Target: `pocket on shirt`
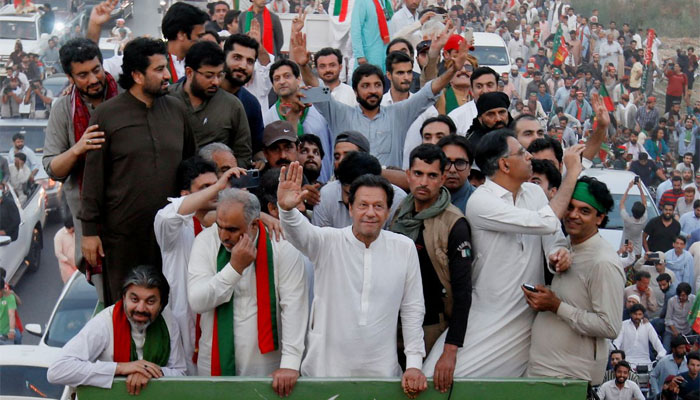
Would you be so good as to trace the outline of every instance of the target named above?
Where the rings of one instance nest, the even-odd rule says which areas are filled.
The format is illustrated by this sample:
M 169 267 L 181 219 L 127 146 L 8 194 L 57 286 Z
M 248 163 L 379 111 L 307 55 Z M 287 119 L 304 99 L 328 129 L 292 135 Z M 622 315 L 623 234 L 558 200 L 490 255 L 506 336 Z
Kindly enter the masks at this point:
M 385 131 L 376 131 L 374 134 L 370 135 L 370 149 L 372 153 L 378 156 L 381 155 L 388 155 L 391 153 L 392 143 L 392 137 L 391 132 Z

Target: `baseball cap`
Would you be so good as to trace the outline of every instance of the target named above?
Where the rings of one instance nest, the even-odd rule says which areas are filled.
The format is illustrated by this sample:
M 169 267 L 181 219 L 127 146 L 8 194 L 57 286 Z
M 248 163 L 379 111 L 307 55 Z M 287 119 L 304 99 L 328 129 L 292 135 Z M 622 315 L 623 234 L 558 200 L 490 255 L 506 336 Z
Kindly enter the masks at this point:
M 665 264 L 665 253 L 660 251 L 658 251 L 651 254 L 657 254 L 657 259 L 656 263 L 661 264 Z
M 535 68 L 535 64 L 531 62 L 527 64 L 527 68 Z
M 454 50 L 458 50 L 460 43 L 466 39 L 460 35 L 456 34 L 452 34 L 448 39 L 444 47 L 444 50 L 447 51 Z
M 291 123 L 286 121 L 280 120 L 272 123 L 268 125 L 264 128 L 263 135 L 263 146 L 268 147 L 274 143 L 281 140 L 287 140 L 295 143 L 297 140 L 297 136 Z
M 370 149 L 370 144 L 367 138 L 361 133 L 357 131 L 346 131 L 337 135 L 336 138 L 335 144 L 345 142 L 353 144 L 357 146 L 361 152 L 369 153 Z

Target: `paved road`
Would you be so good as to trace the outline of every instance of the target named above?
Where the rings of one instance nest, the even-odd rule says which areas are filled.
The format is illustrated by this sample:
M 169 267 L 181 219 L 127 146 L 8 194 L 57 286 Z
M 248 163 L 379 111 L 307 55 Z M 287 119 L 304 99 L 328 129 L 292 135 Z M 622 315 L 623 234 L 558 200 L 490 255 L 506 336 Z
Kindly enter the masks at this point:
M 55 234 L 62 226 L 61 220 L 52 214 L 47 218 L 43 233 L 44 246 L 42 250 L 40 269 L 33 273 L 25 272 L 15 288 L 22 301 L 19 311 L 23 324 L 34 323 L 40 323 L 44 328 L 63 287 L 58 266 L 57 260 L 54 254 L 53 239 Z M 38 344 L 39 338 L 24 331 L 23 338 L 23 344 Z

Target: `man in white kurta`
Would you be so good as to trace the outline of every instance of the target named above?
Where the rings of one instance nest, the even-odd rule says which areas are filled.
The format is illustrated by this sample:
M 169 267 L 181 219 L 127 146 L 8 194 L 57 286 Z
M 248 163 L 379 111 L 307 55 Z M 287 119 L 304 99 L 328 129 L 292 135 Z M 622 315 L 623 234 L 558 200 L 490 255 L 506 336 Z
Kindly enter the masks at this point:
M 464 345 L 458 352 L 454 377 L 520 377 L 525 371 L 529 357 L 530 333 L 535 314 L 528 306 L 519 287 L 523 284 L 543 284 L 544 278 L 545 254 L 549 256 L 549 270 L 560 269 L 559 262 L 569 258 L 568 252 L 564 248 L 566 242 L 561 230 L 559 218 L 564 212 L 581 166 L 569 157 L 567 168 L 569 174 L 550 203 L 542 189 L 526 181 L 531 173 L 531 156 L 519 143 L 511 130 L 498 130 L 486 134 L 480 144 L 476 159 L 478 166 L 487 176 L 486 182 L 471 195 L 466 212 L 467 219 L 472 229 L 472 245 L 475 252 L 472 274 L 472 304 Z M 424 372 L 433 373 L 439 354 L 430 353 L 424 364 Z M 507 149 L 502 149 L 495 145 L 494 137 L 507 136 Z M 443 346 L 446 334 L 442 334 L 435 345 L 438 349 Z M 493 163 L 484 162 L 489 158 L 497 160 L 499 170 L 494 171 Z M 574 151 L 580 153 L 582 146 L 573 146 Z M 518 188 L 515 193 L 505 187 Z
M 212 367 L 212 341 L 214 317 L 217 307 L 233 298 L 233 329 L 236 375 L 266 377 L 282 369 L 299 370 L 304 349 L 304 339 L 308 316 L 308 295 L 302 254 L 286 241 L 270 240 L 274 267 L 274 286 L 279 336 L 279 349 L 262 355 L 259 348 L 258 333 L 258 309 L 256 283 L 256 262 L 254 254 L 251 262 L 242 268 L 242 274 L 237 271 L 242 266 L 229 263 L 217 273 L 217 254 L 222 244 L 222 234 L 225 248 L 234 255 L 239 251 L 234 244 L 247 239 L 254 247 L 263 234 L 260 229 L 256 229 L 260 211 L 258 200 L 251 194 L 237 189 L 227 189 L 220 193 L 217 209 L 217 223 L 202 231 L 195 239 L 188 265 L 189 278 L 188 283 L 189 302 L 193 311 L 201 314 L 200 324 L 201 330 L 197 367 L 199 376 L 210 376 Z M 258 204 L 253 221 L 246 221 L 247 227 L 243 227 L 247 237 L 232 238 L 225 236 L 231 226 L 222 224 L 222 209 L 238 207 L 240 211 L 231 211 L 243 213 L 241 201 Z

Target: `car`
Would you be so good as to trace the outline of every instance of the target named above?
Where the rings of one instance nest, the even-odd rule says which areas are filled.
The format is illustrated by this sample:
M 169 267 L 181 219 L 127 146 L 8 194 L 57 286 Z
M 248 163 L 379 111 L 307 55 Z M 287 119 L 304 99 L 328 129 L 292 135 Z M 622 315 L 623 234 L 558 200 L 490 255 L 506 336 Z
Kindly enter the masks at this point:
M 59 97 L 63 91 L 70 83 L 69 79 L 66 74 L 60 73 L 56 73 L 44 79 L 42 82 L 43 87 L 52 92 L 54 97 Z
M 20 220 L 19 233 L 17 239 L 13 241 L 7 236 L 0 236 L 0 265 L 7 270 L 6 281 L 13 285 L 18 281 L 25 269 L 31 272 L 38 270 L 41 260 L 41 250 L 43 246 L 43 238 L 42 234 L 46 216 L 44 189 L 39 185 L 35 185 L 24 203 L 20 202 L 16 193 L 10 185 L 6 185 L 6 193 L 3 201 L 14 201 L 20 214 Z
M 17 40 L 21 40 L 23 47 L 25 53 L 33 52 L 38 53 L 40 43 L 39 14 L 35 13 L 19 14 L 15 12 L 13 3 L 0 7 L 0 77 L 6 76 L 7 72 L 7 66 L 10 60 L 9 56 L 14 51 L 14 47 Z
M 617 251 L 622 243 L 622 235 L 623 223 L 619 207 L 620 201 L 629 184 L 636 175 L 629 171 L 617 170 L 595 167 L 584 170 L 582 175 L 592 177 L 606 184 L 615 202 L 613 209 L 608 215 L 608 222 L 605 228 L 598 231 Z M 658 216 L 659 212 L 654 204 L 654 200 L 646 186 L 642 183 L 642 188 L 644 192 L 646 200 L 646 207 L 648 220 Z M 639 189 L 635 186 L 629 191 L 625 206 L 627 211 L 631 216 L 631 208 L 634 203 L 641 200 Z
M 43 332 L 40 324 L 30 323 L 25 325 L 25 330 L 31 334 L 42 337 L 38 346 L 62 347 L 77 334 L 94 314 L 98 303 L 97 293 L 95 287 L 91 285 L 80 271 L 75 271 L 66 283 L 60 295 Z
M 60 357 L 61 349 L 50 347 L 42 347 L 34 345 L 6 345 L 0 347 L 0 398 L 7 399 L 37 399 L 41 398 L 67 400 L 71 398 L 71 389 L 65 386 L 49 383 L 47 379 L 47 371 L 49 366 Z
M 485 66 L 490 67 L 496 71 L 499 75 L 510 72 L 511 62 L 506 43 L 498 34 L 483 32 L 474 32 L 474 50 L 469 53 L 476 57 L 480 67 Z
M 43 149 L 48 119 L 1 119 L 0 124 L 0 156 L 6 157 L 9 150 L 12 146 L 12 136 L 17 133 L 22 133 L 25 137 L 25 146 L 34 151 L 40 164 L 39 171 L 34 180 L 44 188 L 46 199 L 46 207 L 48 211 L 57 211 L 61 209 L 62 203 L 62 183 L 49 178 L 41 163 L 41 158 L 43 155 Z
M 115 20 L 119 18 L 128 18 L 133 17 L 134 13 L 134 0 L 119 0 L 117 5 L 110 14 L 110 20 Z M 91 8 L 101 3 L 104 0 L 83 0 L 78 2 L 77 8 L 80 12 L 81 10 Z

